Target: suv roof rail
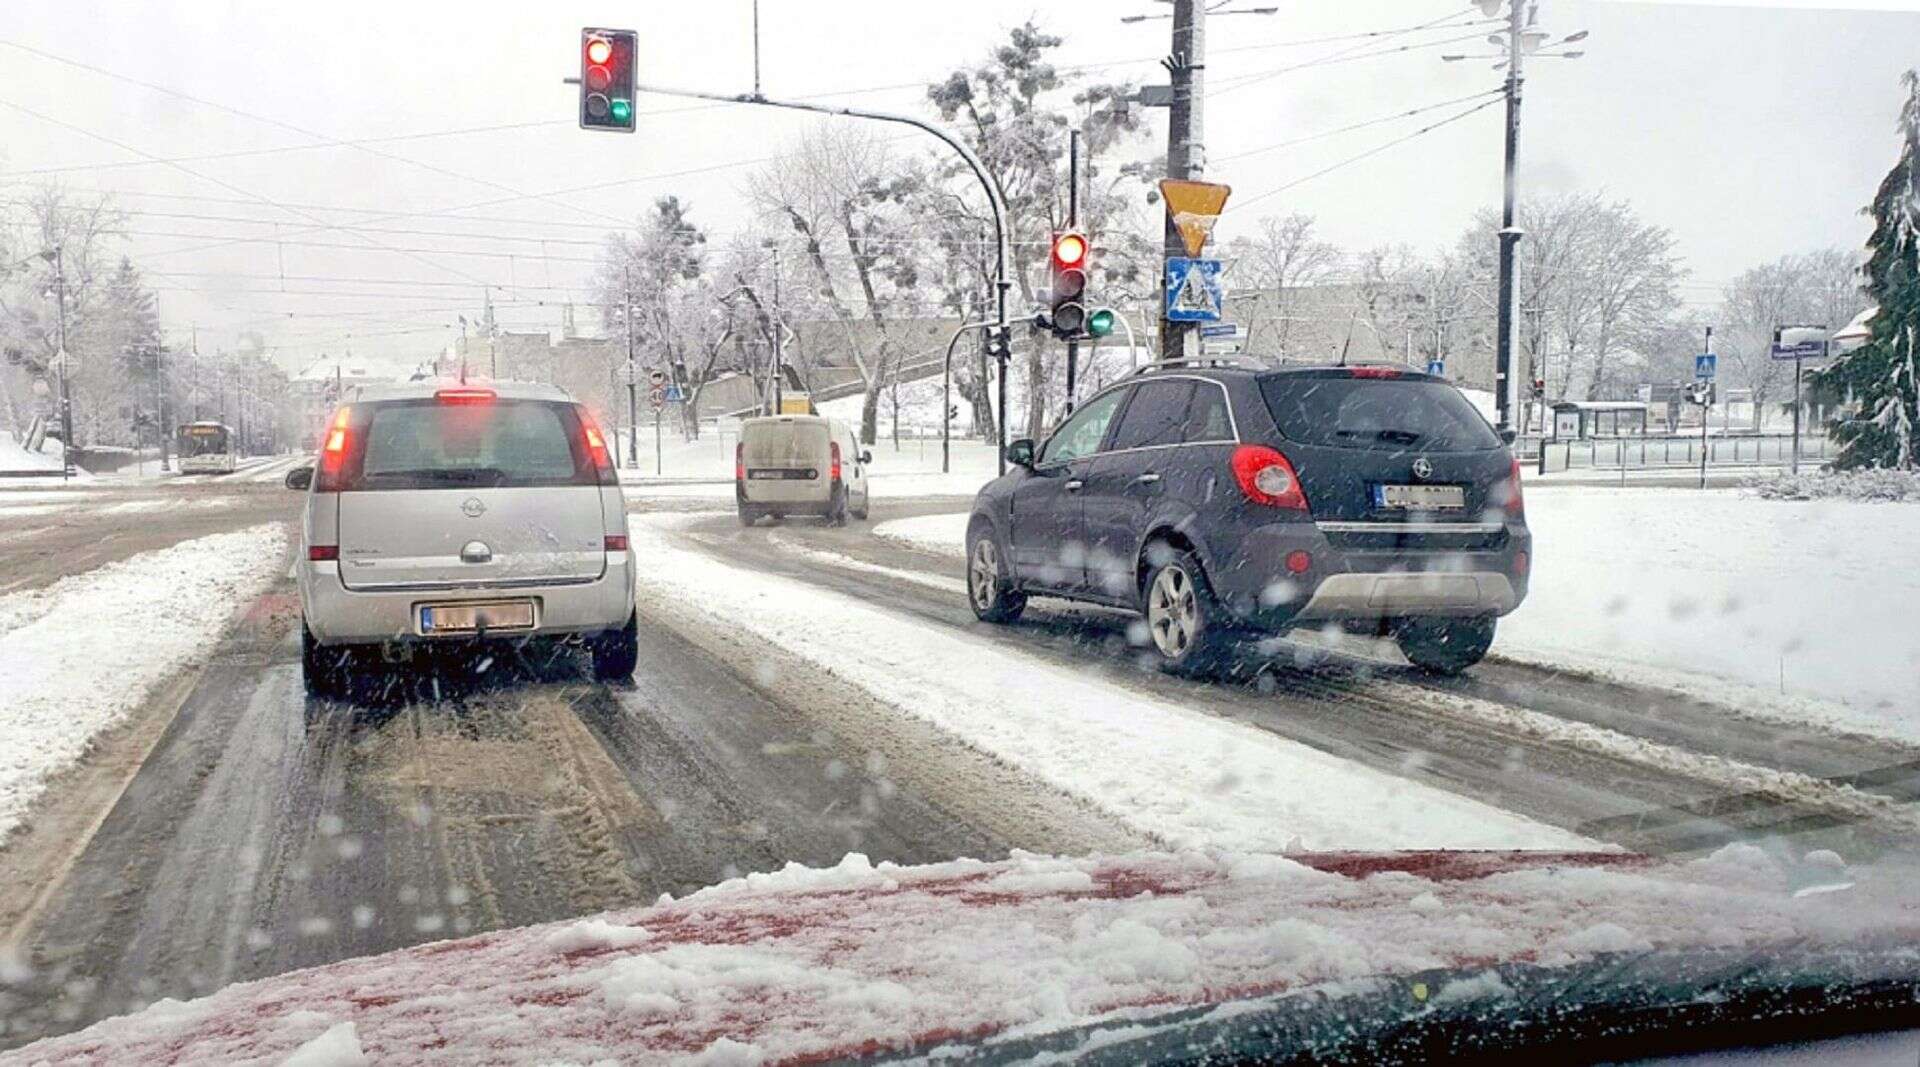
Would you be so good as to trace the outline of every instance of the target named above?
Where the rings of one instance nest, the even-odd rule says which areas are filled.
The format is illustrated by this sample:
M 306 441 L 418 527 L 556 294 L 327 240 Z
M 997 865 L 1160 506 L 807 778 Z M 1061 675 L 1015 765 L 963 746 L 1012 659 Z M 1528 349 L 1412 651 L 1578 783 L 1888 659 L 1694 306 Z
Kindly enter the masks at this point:
M 1135 376 L 1169 369 L 1204 367 L 1238 369 L 1247 369 L 1247 364 L 1240 360 L 1226 357 L 1200 357 L 1163 360 L 1150 363 L 1134 372 Z

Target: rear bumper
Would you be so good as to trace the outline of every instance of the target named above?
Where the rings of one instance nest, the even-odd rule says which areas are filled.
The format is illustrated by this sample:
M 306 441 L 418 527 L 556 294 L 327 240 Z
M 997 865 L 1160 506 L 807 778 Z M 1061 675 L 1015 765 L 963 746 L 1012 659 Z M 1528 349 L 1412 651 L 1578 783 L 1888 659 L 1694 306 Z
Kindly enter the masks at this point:
M 635 608 L 633 553 L 608 556 L 605 573 L 596 580 L 558 585 L 534 586 L 493 585 L 435 589 L 349 590 L 341 582 L 338 563 L 302 561 L 296 565 L 303 611 L 308 627 L 321 644 L 460 640 L 458 636 L 423 636 L 417 631 L 420 604 L 531 599 L 534 605 L 535 628 L 494 634 L 499 637 L 560 635 L 595 632 L 623 626 Z
M 776 510 L 792 514 L 827 514 L 844 484 L 823 480 L 767 481 L 736 483 L 736 500 L 738 504 L 768 511 Z
M 1531 534 L 1522 524 L 1496 525 L 1488 535 L 1459 537 L 1460 547 L 1405 547 L 1374 543 L 1363 549 L 1348 546 L 1375 540 L 1359 524 L 1275 522 L 1248 531 L 1225 557 L 1207 560 L 1209 577 L 1228 610 L 1243 623 L 1268 629 L 1303 624 L 1376 620 L 1415 616 L 1470 617 L 1508 614 L 1520 605 L 1527 593 L 1528 574 L 1516 571 L 1517 558 L 1524 552 L 1531 567 Z M 1286 557 L 1303 549 L 1312 560 L 1305 573 L 1288 573 Z

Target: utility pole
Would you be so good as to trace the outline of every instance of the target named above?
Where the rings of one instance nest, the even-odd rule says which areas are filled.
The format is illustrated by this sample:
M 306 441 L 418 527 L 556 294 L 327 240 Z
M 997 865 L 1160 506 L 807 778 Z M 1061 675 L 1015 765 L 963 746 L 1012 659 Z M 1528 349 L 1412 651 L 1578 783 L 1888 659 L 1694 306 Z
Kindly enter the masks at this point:
M 57 358 L 59 365 L 58 377 L 62 422 L 63 481 L 71 477 L 74 467 L 74 449 L 72 415 L 68 368 L 70 357 L 65 347 L 66 331 L 66 309 L 63 258 L 63 247 L 56 246 L 55 253 L 57 313 Z
M 637 469 L 638 440 L 637 435 L 637 365 L 635 361 L 635 345 L 632 319 L 634 311 L 630 264 L 623 267 L 624 302 L 622 316 L 625 327 L 627 360 L 625 370 L 626 383 L 629 396 L 629 432 L 628 465 L 630 469 Z
M 1710 407 L 1705 401 L 1711 397 L 1712 384 L 1710 380 L 1703 391 L 1701 438 L 1702 450 L 1699 488 L 1705 489 L 1707 482 L 1708 448 L 1709 448 L 1708 427 Z M 1713 352 L 1712 343 L 1713 326 L 1709 325 L 1705 327 L 1705 347 L 1703 351 L 1709 354 Z
M 1515 283 L 1515 247 L 1522 234 L 1516 227 L 1516 171 L 1521 102 L 1524 16 L 1525 3 L 1521 0 L 1509 0 L 1507 75 L 1505 86 L 1506 113 L 1503 182 L 1502 228 L 1499 232 L 1499 268 L 1495 384 L 1497 427 L 1504 432 L 1511 427 L 1512 360 L 1514 323 L 1513 310 Z
M 777 243 L 770 242 L 774 270 L 771 291 L 774 314 L 772 347 L 772 414 L 780 414 L 783 409 L 784 372 L 783 367 L 785 326 L 780 294 L 781 266 L 780 250 Z
M 1069 130 L 1068 177 L 1068 201 L 1067 230 L 1078 231 L 1079 154 L 1081 131 L 1077 128 Z M 1078 339 L 1070 336 L 1066 341 L 1066 413 L 1070 415 L 1074 409 L 1078 353 Z
M 1204 175 L 1203 110 L 1204 37 L 1206 0 L 1173 0 L 1171 53 L 1163 63 L 1170 75 L 1171 96 L 1167 156 L 1168 178 L 1198 180 Z M 1193 332 L 1192 324 L 1166 320 L 1165 269 L 1161 270 L 1161 360 L 1181 358 L 1185 354 L 1188 336 Z M 1171 259 L 1188 255 L 1182 236 L 1169 211 L 1164 223 L 1164 257 Z

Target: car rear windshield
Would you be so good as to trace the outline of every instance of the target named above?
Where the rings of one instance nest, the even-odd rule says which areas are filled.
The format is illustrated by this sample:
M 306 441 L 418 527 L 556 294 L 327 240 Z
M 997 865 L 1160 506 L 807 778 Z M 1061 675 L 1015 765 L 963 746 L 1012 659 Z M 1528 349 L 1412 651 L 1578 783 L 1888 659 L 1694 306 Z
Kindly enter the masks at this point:
M 1263 376 L 1259 382 L 1266 403 L 1282 435 L 1289 441 L 1306 445 L 1380 450 L 1471 451 L 1498 448 L 1501 442 L 1488 422 L 1452 384 L 1428 378 L 1359 378 L 1337 371 L 1326 373 L 1294 373 Z
M 592 485 L 599 481 L 582 439 L 579 421 L 569 404 L 545 401 L 499 400 L 483 403 L 448 403 L 425 398 L 418 401 L 381 402 L 369 406 L 360 433 L 357 462 L 349 465 L 347 488 L 359 490 Z

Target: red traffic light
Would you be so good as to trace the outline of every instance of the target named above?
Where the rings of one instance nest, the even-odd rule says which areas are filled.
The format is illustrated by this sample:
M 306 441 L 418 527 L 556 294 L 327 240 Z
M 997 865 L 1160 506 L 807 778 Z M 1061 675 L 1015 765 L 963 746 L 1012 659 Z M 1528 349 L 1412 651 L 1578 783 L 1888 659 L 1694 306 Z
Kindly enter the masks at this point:
M 594 38 L 589 41 L 586 48 L 586 55 L 589 62 L 596 65 L 606 64 L 613 54 L 613 48 L 610 42 L 602 38 Z
M 1087 243 L 1084 237 L 1073 233 L 1066 233 L 1056 238 L 1053 249 L 1053 258 L 1058 265 L 1063 268 L 1079 267 L 1087 255 Z

